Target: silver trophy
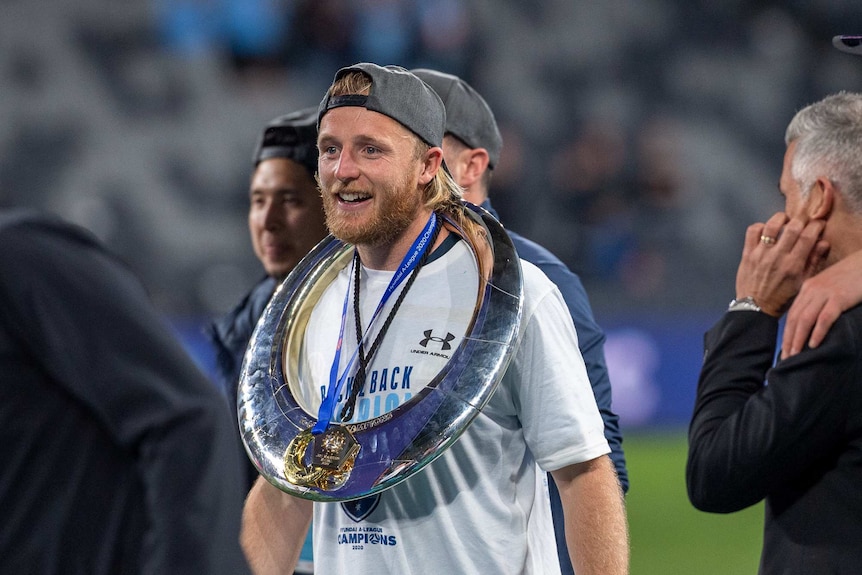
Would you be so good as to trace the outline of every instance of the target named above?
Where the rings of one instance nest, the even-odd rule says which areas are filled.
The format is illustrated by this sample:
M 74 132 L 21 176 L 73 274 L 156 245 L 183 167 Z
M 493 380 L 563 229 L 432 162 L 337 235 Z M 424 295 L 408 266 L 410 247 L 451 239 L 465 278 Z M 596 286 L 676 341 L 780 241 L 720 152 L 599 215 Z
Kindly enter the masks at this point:
M 511 358 L 518 333 L 522 307 L 522 279 L 519 259 L 505 230 L 487 211 L 467 203 L 463 206 L 485 227 L 487 240 L 469 243 L 480 274 L 479 293 L 468 332 L 443 369 L 419 392 L 403 404 L 373 419 L 356 423 L 331 422 L 325 432 L 315 435 L 311 432 L 317 417 L 303 408 L 298 383 L 298 363 L 303 338 L 310 314 L 325 289 L 352 258 L 353 247 L 331 236 L 323 240 L 295 268 L 276 291 L 256 327 L 245 356 L 239 384 L 237 409 L 241 436 L 250 459 L 264 477 L 281 490 L 305 499 L 321 501 L 347 501 L 365 497 L 396 485 L 428 465 L 454 443 L 490 399 Z

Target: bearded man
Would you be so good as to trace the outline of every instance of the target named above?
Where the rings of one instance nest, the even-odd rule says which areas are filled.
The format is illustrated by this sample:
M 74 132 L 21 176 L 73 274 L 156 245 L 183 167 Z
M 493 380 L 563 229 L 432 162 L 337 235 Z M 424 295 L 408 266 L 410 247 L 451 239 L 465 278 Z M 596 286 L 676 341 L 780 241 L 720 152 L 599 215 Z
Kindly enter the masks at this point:
M 523 307 L 516 349 L 494 395 L 458 440 L 424 469 L 390 488 L 355 502 L 313 502 L 283 492 L 260 478 L 246 502 L 242 543 L 256 573 L 281 573 L 292 568 L 313 512 L 316 573 L 460 573 L 549 574 L 560 573 L 544 475 L 539 469 L 552 472 L 564 502 L 568 547 L 579 575 L 628 573 L 628 548 L 623 499 L 570 316 L 557 288 L 534 266 L 522 260 Z M 344 422 L 365 422 L 405 404 L 446 365 L 446 354 L 415 353 L 426 333 L 442 334 L 454 350 L 469 328 L 479 281 L 476 261 L 467 241 L 483 233 L 461 202 L 461 190 L 442 167 L 445 108 L 436 93 L 404 68 L 363 63 L 340 70 L 318 109 L 318 175 L 328 229 L 338 238 L 355 246 L 354 260 L 326 288 L 311 313 L 303 340 L 304 357 L 298 370 L 304 399 L 312 411 L 328 401 L 337 404 L 332 417 Z M 332 374 L 352 374 L 352 385 L 333 397 Z M 375 533 L 360 544 L 350 544 L 344 533 Z

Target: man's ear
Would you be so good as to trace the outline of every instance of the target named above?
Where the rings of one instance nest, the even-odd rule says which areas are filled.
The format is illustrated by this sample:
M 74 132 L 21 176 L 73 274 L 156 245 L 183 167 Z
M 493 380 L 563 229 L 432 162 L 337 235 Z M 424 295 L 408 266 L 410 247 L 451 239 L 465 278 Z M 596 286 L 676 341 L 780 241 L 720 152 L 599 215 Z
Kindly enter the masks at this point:
M 818 219 L 825 220 L 829 218 L 834 208 L 837 191 L 833 182 L 827 178 L 821 176 L 815 182 L 810 191 L 806 209 L 808 215 L 810 219 Z
M 422 166 L 422 170 L 419 177 L 419 184 L 424 185 L 429 183 L 433 179 L 437 172 L 441 167 L 443 159 L 443 152 L 441 147 L 431 147 L 425 154 Z
M 488 167 L 489 161 L 489 156 L 487 150 L 483 148 L 477 148 L 475 149 L 468 149 L 463 151 L 463 158 L 465 162 L 465 169 L 462 175 L 462 186 L 467 189 L 480 179 Z

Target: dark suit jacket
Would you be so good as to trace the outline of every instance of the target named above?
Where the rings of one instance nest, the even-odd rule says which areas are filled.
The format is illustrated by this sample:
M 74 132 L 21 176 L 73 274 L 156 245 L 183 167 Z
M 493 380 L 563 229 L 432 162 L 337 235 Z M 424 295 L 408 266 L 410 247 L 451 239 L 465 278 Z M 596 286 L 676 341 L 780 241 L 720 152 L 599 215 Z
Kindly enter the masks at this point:
M 89 232 L 51 217 L 17 210 L 0 210 L 0 518 L 0 573 L 113 575 L 142 573 L 236 575 L 249 572 L 238 541 L 245 490 L 241 489 L 235 423 L 223 400 L 182 347 L 136 277 Z
M 766 499 L 764 538 L 760 574 L 862 574 L 862 306 L 843 313 L 821 346 L 773 365 L 779 321 L 763 313 L 744 311 L 728 312 L 705 336 L 705 353 L 689 435 L 689 454 L 686 474 L 689 497 L 697 509 L 721 513 L 734 512 Z

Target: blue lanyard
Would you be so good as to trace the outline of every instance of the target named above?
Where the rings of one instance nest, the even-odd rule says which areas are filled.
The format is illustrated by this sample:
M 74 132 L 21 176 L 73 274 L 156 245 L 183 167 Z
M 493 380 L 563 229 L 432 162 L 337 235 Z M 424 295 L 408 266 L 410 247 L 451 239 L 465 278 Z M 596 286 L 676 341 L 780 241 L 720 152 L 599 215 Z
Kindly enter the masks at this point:
M 352 281 L 352 278 L 348 284 L 343 304 L 341 324 L 334 358 L 331 366 L 328 389 L 318 411 L 318 419 L 312 430 L 312 434 L 317 435 L 323 433 L 328 428 L 337 403 L 337 399 L 343 388 L 348 376 L 352 372 L 358 356 L 358 346 L 349 360 L 343 372 L 338 374 Z M 429 241 L 434 235 L 437 223 L 436 213 L 432 213 L 423 230 L 413 242 L 387 287 L 362 336 L 362 343 L 367 338 L 375 321 L 386 303 L 392 294 L 420 262 L 423 255 L 429 247 Z M 352 265 L 356 265 L 356 257 Z

